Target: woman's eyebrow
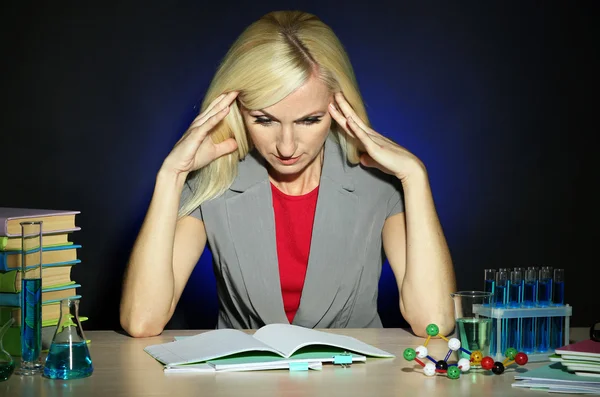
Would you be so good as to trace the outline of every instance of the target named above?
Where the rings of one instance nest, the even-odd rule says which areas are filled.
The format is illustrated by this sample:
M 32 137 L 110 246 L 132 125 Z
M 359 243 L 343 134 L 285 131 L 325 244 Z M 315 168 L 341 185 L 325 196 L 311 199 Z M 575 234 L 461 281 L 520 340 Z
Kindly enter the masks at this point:
M 321 110 L 318 110 L 311 112 L 304 116 L 294 121 L 300 121 L 312 116 L 317 116 L 317 117 L 321 116 L 326 113 L 327 112 L 325 112 Z M 269 113 L 263 110 L 257 110 L 255 111 L 260 112 L 274 121 L 279 121 L 278 119 Z M 255 117 L 261 117 L 259 116 L 252 116 Z

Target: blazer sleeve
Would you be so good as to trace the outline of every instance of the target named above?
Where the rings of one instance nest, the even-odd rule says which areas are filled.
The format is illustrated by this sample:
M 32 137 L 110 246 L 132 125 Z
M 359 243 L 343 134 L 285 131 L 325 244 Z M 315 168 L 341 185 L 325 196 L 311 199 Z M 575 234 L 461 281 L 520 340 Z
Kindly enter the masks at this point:
M 404 212 L 405 208 L 404 203 L 404 196 L 401 182 L 397 178 L 393 178 L 390 182 L 390 190 L 391 192 L 388 200 L 387 201 L 387 212 L 386 219 L 400 212 Z
M 185 201 L 192 196 L 193 192 L 187 180 L 185 183 L 182 191 L 179 205 L 179 209 L 181 209 Z M 196 208 L 188 215 L 203 221 L 202 212 L 200 206 Z

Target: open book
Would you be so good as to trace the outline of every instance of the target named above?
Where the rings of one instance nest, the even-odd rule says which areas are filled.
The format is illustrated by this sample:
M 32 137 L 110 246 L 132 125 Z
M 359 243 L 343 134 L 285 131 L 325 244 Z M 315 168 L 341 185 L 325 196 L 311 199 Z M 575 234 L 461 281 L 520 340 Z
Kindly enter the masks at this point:
M 348 336 L 334 334 L 288 324 L 271 324 L 260 328 L 252 335 L 233 329 L 218 329 L 171 342 L 145 347 L 145 351 L 168 368 L 190 369 L 195 368 L 199 371 L 244 370 L 287 368 L 293 363 L 305 362 L 312 366 L 316 363 L 333 362 L 341 355 L 350 356 L 352 362 L 366 360 L 366 356 L 386 358 L 392 358 L 394 355 Z

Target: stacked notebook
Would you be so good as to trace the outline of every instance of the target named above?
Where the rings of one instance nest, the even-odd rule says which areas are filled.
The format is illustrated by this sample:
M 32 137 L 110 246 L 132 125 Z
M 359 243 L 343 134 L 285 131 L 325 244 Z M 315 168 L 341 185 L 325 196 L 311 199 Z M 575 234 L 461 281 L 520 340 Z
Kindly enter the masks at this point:
M 581 376 L 595 376 L 600 378 L 600 343 L 589 339 L 555 349 L 556 354 L 551 357 L 551 360 L 559 362 L 569 371 Z
M 548 391 L 555 392 L 586 394 L 600 394 L 600 342 L 588 339 L 564 346 L 555 350 L 555 354 L 550 356 L 551 364 L 514 376 L 517 381 L 511 386 L 521 388 L 544 389 Z
M 20 221 L 42 221 L 42 321 L 43 347 L 48 348 L 60 316 L 60 300 L 66 298 L 79 297 L 77 289 L 82 286 L 71 279 L 72 267 L 82 262 L 78 258 L 78 250 L 82 247 L 70 241 L 73 233 L 79 231 L 75 218 L 79 211 L 65 211 L 0 207 L 0 325 L 6 323 L 11 316 L 15 319 L 13 327 L 8 330 L 3 340 L 4 348 L 12 355 L 20 355 L 21 289 L 22 272 L 21 267 L 22 255 L 32 255 L 31 251 L 23 253 Z
M 233 329 L 222 329 L 210 331 L 189 337 L 177 338 L 172 342 L 149 346 L 143 349 L 149 354 L 164 365 L 165 372 L 211 372 L 269 370 L 276 369 L 300 370 L 321 369 L 323 363 L 348 365 L 354 362 L 366 362 L 366 357 L 393 358 L 394 355 L 351 337 L 324 332 L 288 324 L 270 324 L 259 329 L 252 335 Z

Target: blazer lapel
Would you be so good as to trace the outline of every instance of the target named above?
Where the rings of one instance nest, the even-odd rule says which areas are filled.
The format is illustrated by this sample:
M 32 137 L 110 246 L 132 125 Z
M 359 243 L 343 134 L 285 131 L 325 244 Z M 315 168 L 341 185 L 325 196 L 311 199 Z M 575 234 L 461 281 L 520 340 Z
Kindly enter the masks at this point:
M 229 226 L 246 289 L 249 297 L 249 305 L 255 310 L 259 317 L 258 322 L 271 323 L 288 323 L 284 309 L 279 275 L 274 218 L 271 189 L 267 171 L 258 155 L 248 155 L 238 168 L 238 176 L 230 188 L 235 193 L 226 200 Z
M 330 310 L 337 313 L 341 310 L 346 302 L 345 297 L 340 297 L 335 304 L 336 297 L 344 281 L 344 277 L 350 275 L 355 265 L 357 254 L 355 240 L 361 231 L 355 229 L 354 215 L 358 210 L 359 202 L 358 198 L 354 193 L 354 186 L 351 178 L 347 171 L 347 163 L 339 145 L 329 139 L 327 142 L 316 210 L 311 243 L 308 267 L 299 308 L 292 323 L 313 329 Z

